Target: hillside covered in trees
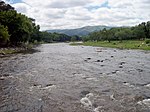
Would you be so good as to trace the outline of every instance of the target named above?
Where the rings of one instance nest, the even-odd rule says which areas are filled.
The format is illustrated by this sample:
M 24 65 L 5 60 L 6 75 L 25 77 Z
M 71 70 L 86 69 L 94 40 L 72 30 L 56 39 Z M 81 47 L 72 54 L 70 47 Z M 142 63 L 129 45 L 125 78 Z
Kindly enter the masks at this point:
M 61 33 L 71 36 L 77 35 L 80 36 L 85 36 L 92 32 L 94 32 L 99 31 L 105 29 L 103 28 L 110 29 L 114 27 L 112 27 L 103 25 L 100 25 L 96 26 L 87 26 L 79 28 L 73 29 L 62 29 L 50 30 L 46 30 L 51 33 L 57 32 L 55 33 Z
M 150 21 L 146 22 L 144 22 L 136 26 L 132 27 L 126 27 L 114 28 L 108 29 L 108 30 L 104 28 L 103 30 L 96 32 L 91 33 L 87 36 L 82 39 L 85 41 L 101 41 L 108 40 L 109 42 L 113 40 L 120 40 L 118 41 L 127 40 L 139 40 L 150 39 Z

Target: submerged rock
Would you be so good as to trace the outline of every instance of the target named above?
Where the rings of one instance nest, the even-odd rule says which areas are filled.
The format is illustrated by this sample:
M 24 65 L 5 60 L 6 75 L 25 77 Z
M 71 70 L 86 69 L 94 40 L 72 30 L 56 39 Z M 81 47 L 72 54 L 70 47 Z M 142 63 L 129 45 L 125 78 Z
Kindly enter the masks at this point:
M 89 60 L 92 58 L 87 58 Z
M 92 107 L 92 104 L 90 100 L 86 97 L 85 97 L 80 100 L 81 104 L 82 104 L 86 107 Z
M 150 99 L 145 99 L 143 100 L 138 102 L 138 104 L 142 105 L 146 105 L 147 106 L 150 108 Z
M 86 96 L 86 95 L 90 93 L 89 91 L 82 91 L 81 94 Z

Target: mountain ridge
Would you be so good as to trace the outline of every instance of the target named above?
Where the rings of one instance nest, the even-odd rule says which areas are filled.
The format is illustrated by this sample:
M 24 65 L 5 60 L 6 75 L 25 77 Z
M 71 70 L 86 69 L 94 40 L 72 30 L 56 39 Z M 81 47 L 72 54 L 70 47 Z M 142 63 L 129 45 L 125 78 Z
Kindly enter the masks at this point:
M 98 25 L 96 26 L 85 26 L 80 28 L 70 29 L 61 29 L 47 30 L 47 32 L 54 33 L 54 32 L 58 33 L 62 33 L 70 36 L 76 35 L 81 36 L 85 36 L 92 32 L 103 30 L 104 28 L 109 29 L 114 28 L 112 26 Z

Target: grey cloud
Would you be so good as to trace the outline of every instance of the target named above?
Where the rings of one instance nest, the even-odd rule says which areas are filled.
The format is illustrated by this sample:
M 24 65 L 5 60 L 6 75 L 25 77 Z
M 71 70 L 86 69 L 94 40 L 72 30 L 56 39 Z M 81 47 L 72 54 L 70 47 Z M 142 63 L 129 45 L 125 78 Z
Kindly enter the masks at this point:
M 72 7 L 83 6 L 87 4 L 88 2 L 84 0 L 72 0 L 74 1 L 68 0 L 66 1 L 64 0 L 60 1 L 55 1 L 50 4 L 47 4 L 47 7 L 54 8 L 68 8 Z

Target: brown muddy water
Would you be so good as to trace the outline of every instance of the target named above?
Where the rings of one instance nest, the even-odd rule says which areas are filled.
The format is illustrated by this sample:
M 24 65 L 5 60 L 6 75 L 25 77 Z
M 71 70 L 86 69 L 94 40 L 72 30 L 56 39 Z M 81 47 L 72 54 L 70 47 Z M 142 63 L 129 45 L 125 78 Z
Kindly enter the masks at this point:
M 0 59 L 0 112 L 150 112 L 150 51 L 134 50 L 122 50 L 116 49 L 95 47 L 83 46 L 71 46 L 65 43 L 59 43 L 55 44 L 45 44 L 37 47 L 36 49 L 40 51 L 32 54 L 16 54 L 9 57 L 4 57 Z

